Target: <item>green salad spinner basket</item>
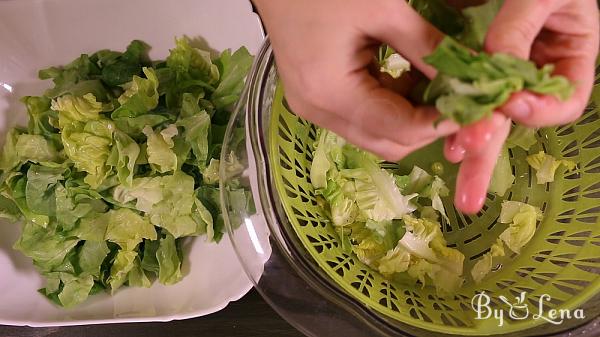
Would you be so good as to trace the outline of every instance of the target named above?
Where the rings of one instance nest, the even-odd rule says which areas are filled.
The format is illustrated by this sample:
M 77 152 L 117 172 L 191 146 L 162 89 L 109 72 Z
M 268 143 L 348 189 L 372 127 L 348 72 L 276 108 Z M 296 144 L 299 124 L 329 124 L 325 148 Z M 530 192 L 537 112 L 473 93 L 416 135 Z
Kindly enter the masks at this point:
M 497 222 L 502 199 L 526 202 L 542 209 L 545 218 L 539 223 L 534 237 L 519 254 L 508 254 L 480 284 L 466 283 L 454 296 L 438 297 L 434 287 L 390 281 L 362 263 L 353 255 L 347 253 L 322 208 L 317 204 L 309 176 L 316 133 L 315 126 L 295 115 L 286 104 L 282 88 L 278 85 L 272 97 L 268 148 L 272 179 L 289 225 L 284 230 L 296 243 L 296 248 L 305 252 L 313 266 L 328 284 L 384 321 L 410 334 L 428 336 L 449 334 L 458 335 L 548 335 L 557 331 L 570 330 L 596 317 L 600 309 L 598 295 L 600 288 L 600 77 L 596 74 L 596 83 L 591 101 L 581 118 L 570 125 L 540 130 L 537 134 L 538 143 L 528 151 L 517 148 L 511 150 L 509 158 L 516 181 L 503 199 L 489 195 L 481 212 L 473 216 L 465 216 L 454 209 L 450 198 L 444 201 L 450 221 L 442 230 L 449 244 L 465 254 L 465 275 L 469 272 L 476 259 L 486 253 L 507 226 Z M 558 170 L 554 183 L 536 185 L 534 174 L 524 158 L 541 150 L 559 159 L 568 159 L 578 164 L 574 171 Z M 400 166 L 408 172 L 415 165 L 428 169 L 435 162 L 443 162 L 446 169 L 443 178 L 452 187 L 457 168 L 443 159 L 440 144 L 435 144 L 401 161 Z

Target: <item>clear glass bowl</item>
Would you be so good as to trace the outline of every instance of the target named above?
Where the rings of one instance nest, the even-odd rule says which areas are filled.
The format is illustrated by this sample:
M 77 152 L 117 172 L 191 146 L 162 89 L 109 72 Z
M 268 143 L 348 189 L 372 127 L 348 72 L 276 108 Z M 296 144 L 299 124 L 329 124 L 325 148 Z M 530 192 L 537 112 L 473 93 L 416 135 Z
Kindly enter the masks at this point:
M 270 43 L 267 39 L 259 53 L 247 81 L 245 91 L 229 123 L 222 152 L 221 162 L 226 163 L 229 155 L 232 151 L 246 168 L 241 177 L 230 177 L 227 173 L 227 165 L 221 165 L 221 198 L 225 223 L 235 250 L 247 274 L 265 300 L 283 317 L 306 335 L 323 337 L 332 336 L 447 336 L 406 325 L 376 313 L 349 296 L 325 275 L 304 249 L 292 230 L 282 207 L 270 173 L 268 151 L 268 129 L 270 124 L 271 108 L 278 78 Z M 600 336 L 598 308 L 586 308 L 589 318 L 582 326 L 565 325 L 557 326 L 547 324 L 537 328 L 501 336 Z M 243 186 L 252 191 L 255 207 L 240 209 L 227 191 L 232 184 L 238 185 L 240 181 Z M 235 131 L 245 129 L 245 138 L 239 145 Z M 598 296 L 589 302 L 598 304 Z

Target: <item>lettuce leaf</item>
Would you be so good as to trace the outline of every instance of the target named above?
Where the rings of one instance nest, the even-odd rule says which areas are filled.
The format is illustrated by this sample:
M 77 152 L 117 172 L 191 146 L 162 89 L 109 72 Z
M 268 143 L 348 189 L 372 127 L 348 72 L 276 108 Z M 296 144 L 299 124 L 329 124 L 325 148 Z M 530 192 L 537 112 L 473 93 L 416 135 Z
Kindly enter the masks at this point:
M 345 140 L 334 133 L 325 129 L 319 129 L 317 132 L 317 140 L 315 143 L 315 150 L 312 162 L 311 164 L 310 177 L 312 185 L 317 189 L 324 188 L 327 186 L 327 178 L 332 170 L 337 171 L 336 165 L 341 165 L 340 159 L 343 158 L 342 149 L 345 143 Z
M 253 63 L 253 57 L 245 47 L 241 47 L 232 54 L 230 50 L 223 51 L 220 56 L 215 62 L 221 75 L 219 84 L 211 95 L 211 100 L 217 109 L 223 109 L 231 107 L 234 103 L 238 101 L 245 84 L 244 80 Z
M 475 283 L 477 284 L 481 283 L 484 278 L 490 273 L 493 267 L 493 258 L 496 257 L 505 256 L 505 253 L 503 241 L 499 238 L 498 238 L 497 242 L 492 245 L 489 252 L 485 253 L 482 257 L 477 260 L 471 271 L 471 275 Z
M 505 54 L 472 53 L 468 48 L 460 44 L 450 37 L 446 37 L 438 46 L 432 54 L 424 58 L 425 62 L 437 69 L 438 73 L 428 86 L 424 94 L 424 100 L 435 105 L 444 118 L 449 118 L 462 125 L 467 125 L 491 115 L 492 111 L 506 102 L 512 93 L 525 89 L 536 93 L 553 95 L 562 100 L 568 99 L 574 91 L 574 86 L 564 76 L 552 76 L 554 68 L 550 63 L 539 70 L 533 62 L 524 60 Z
M 345 147 L 343 152 L 346 158 L 348 167 L 352 170 L 345 170 L 346 178 L 350 178 L 354 181 L 349 187 L 359 209 L 366 217 L 375 221 L 382 221 L 386 220 L 399 219 L 416 209 L 409 201 L 417 195 L 414 194 L 406 196 L 402 195 L 396 185 L 394 177 L 386 171 L 380 168 L 375 158 L 371 155 L 359 150 L 349 147 Z
M 573 170 L 577 164 L 572 161 L 563 159 L 559 160 L 543 151 L 541 151 L 536 154 L 531 155 L 526 158 L 527 162 L 532 168 L 536 170 L 536 178 L 537 184 L 543 184 L 553 182 L 556 171 L 561 165 L 565 167 L 567 171 Z
M 535 233 L 537 221 L 542 221 L 542 213 L 539 208 L 517 201 L 503 201 L 501 209 L 501 213 L 499 219 L 499 223 L 509 224 L 507 229 L 500 235 L 500 239 L 504 242 L 509 249 L 518 254 L 521 250 L 532 238 Z
M 384 44 L 380 49 L 378 59 L 380 72 L 389 74 L 392 78 L 396 79 L 400 77 L 403 73 L 410 71 L 410 65 L 409 61 L 404 58 L 390 47 Z
M 508 148 L 507 146 L 503 146 L 496 163 L 492 176 L 490 184 L 488 191 L 497 195 L 503 197 L 513 184 L 515 180 L 515 177 L 512 173 L 512 169 L 510 163 Z
M 106 230 L 105 239 L 108 241 L 116 243 L 124 250 L 133 251 L 140 242 L 144 239 L 157 240 L 157 235 L 156 231 L 148 218 L 143 217 L 131 210 L 126 208 L 121 208 L 119 209 L 109 211 L 110 219 Z
M 515 125 L 512 129 L 510 134 L 506 141 L 507 148 L 512 148 L 519 147 L 526 151 L 528 151 L 533 145 L 537 143 L 537 140 L 535 135 L 537 130 L 533 128 L 526 127 L 521 125 Z
M 171 235 L 167 234 L 164 238 L 160 239 L 160 244 L 156 252 L 156 257 L 158 262 L 159 268 L 158 278 L 160 283 L 167 285 L 174 284 L 180 281 L 182 277 L 181 268 L 181 261 L 178 254 L 175 238 Z
M 172 138 L 178 134 L 178 130 L 174 124 L 172 124 L 168 127 L 160 132 L 155 132 L 149 127 L 145 127 L 143 131 L 147 138 L 147 149 L 146 147 L 148 161 L 158 172 L 163 173 L 177 170 L 177 157 L 173 150 L 174 142 Z
M 158 91 L 157 92 L 159 83 L 154 70 L 151 68 L 144 67 L 143 72 L 146 77 L 145 79 L 138 76 L 134 76 L 132 81 L 124 85 L 125 90 L 121 96 L 119 96 L 118 101 L 121 106 L 112 112 L 111 118 L 132 118 L 140 116 L 157 107 L 159 98 Z

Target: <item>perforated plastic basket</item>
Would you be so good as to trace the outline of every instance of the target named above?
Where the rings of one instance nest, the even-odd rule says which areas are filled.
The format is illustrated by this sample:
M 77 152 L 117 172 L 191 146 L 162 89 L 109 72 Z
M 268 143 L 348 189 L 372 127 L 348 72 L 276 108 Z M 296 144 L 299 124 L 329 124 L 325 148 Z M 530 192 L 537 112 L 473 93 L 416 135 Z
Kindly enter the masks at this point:
M 544 213 L 544 219 L 539 223 L 535 236 L 519 255 L 509 255 L 500 262 L 499 268 L 478 285 L 467 283 L 455 296 L 442 298 L 437 295 L 433 287 L 389 281 L 343 250 L 337 235 L 323 211 L 317 204 L 309 176 L 309 172 L 316 132 L 315 126 L 293 114 L 287 106 L 281 86 L 276 90 L 271 117 L 269 150 L 273 179 L 284 209 L 293 230 L 306 250 L 334 283 L 350 296 L 381 315 L 418 328 L 434 332 L 462 335 L 511 334 L 545 324 L 554 329 L 560 324 L 552 324 L 535 314 L 549 315 L 551 309 L 563 310 L 563 315 L 572 314 L 563 321 L 564 329 L 585 323 L 576 321 L 574 309 L 583 308 L 587 320 L 597 314 L 597 299 L 590 301 L 600 290 L 600 78 L 597 74 L 594 95 L 583 116 L 575 123 L 565 126 L 543 129 L 537 133 L 538 143 L 527 152 L 519 148 L 510 151 L 510 161 L 516 180 L 505 199 L 525 202 L 540 207 Z M 465 272 L 469 271 L 477 258 L 486 253 L 507 225 L 497 223 L 502 200 L 490 194 L 482 211 L 474 216 L 466 216 L 453 209 L 450 198 L 444 201 L 451 222 L 443 228 L 447 241 L 466 255 Z M 542 149 L 557 158 L 565 158 L 579 163 L 576 170 L 568 172 L 559 169 L 554 183 L 538 185 L 525 157 Z M 428 168 L 435 162 L 443 162 L 446 169 L 443 178 L 453 187 L 457 167 L 443 160 L 440 142 L 407 157 L 400 165 L 408 172 L 413 165 Z M 496 318 L 479 319 L 472 307 L 472 298 L 483 292 L 490 296 L 490 309 L 502 310 L 504 317 L 503 327 Z M 510 306 L 500 299 L 503 297 L 515 306 Z

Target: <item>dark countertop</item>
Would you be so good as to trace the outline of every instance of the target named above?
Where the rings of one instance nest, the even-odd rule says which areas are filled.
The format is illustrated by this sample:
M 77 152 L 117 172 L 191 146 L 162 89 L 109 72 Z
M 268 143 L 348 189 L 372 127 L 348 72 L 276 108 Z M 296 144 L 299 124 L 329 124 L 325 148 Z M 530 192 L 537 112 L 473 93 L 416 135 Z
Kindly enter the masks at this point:
M 260 296 L 257 291 L 253 290 L 240 300 L 229 304 L 226 308 L 219 312 L 202 317 L 192 319 L 162 323 L 134 323 L 95 325 L 68 327 L 36 328 L 24 327 L 0 326 L 0 337 L 78 337 L 82 336 L 89 337 L 136 337 L 140 336 L 147 337 L 194 337 L 198 336 L 221 337 L 267 337 L 271 336 L 282 337 L 299 337 L 304 336 L 282 319 Z

